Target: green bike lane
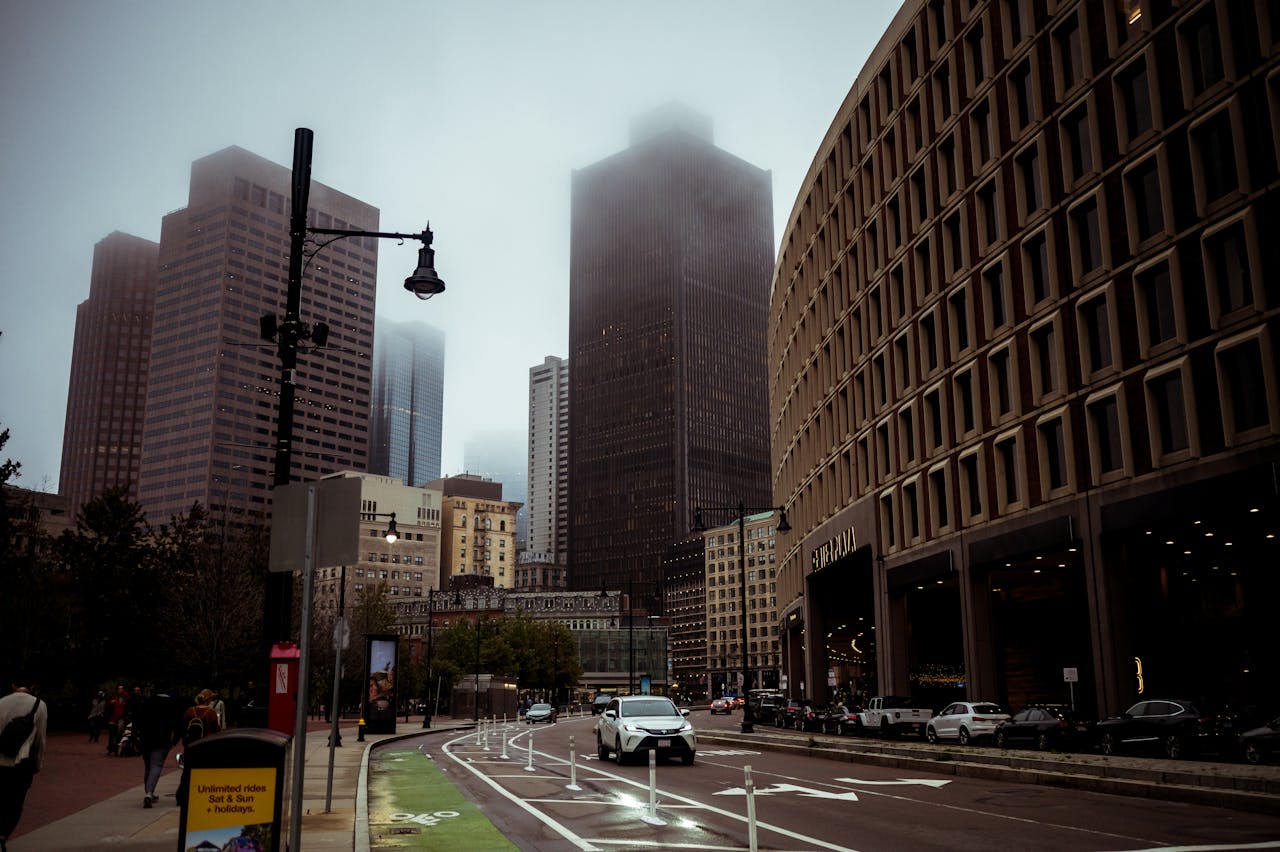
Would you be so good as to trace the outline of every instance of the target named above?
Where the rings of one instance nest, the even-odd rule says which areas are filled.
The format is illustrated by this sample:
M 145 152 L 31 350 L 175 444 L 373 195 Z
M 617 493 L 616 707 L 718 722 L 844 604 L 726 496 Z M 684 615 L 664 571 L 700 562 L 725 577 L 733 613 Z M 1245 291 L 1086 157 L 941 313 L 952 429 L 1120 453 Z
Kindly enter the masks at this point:
M 455 784 L 426 748 L 390 745 L 373 750 L 369 760 L 368 795 L 368 817 L 371 849 L 487 850 L 513 850 L 517 849 Z

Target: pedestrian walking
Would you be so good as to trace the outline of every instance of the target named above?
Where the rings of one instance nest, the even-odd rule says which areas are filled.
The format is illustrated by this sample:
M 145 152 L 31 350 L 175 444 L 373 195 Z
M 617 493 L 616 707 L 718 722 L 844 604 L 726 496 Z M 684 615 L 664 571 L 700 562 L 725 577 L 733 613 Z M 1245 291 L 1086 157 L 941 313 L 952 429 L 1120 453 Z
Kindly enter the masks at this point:
M 46 742 L 48 710 L 44 702 L 34 695 L 23 678 L 13 684 L 9 694 L 0 699 L 0 852 L 7 849 L 7 841 L 14 831 L 21 816 L 26 796 L 35 775 L 42 768 Z
M 182 714 L 179 729 L 184 748 L 196 741 L 221 730 L 216 712 L 209 706 L 214 694 L 211 690 L 206 689 L 198 693 L 195 699 L 195 703 Z M 176 797 L 180 806 L 187 794 L 187 774 L 184 770 Z
M 218 719 L 218 724 L 219 730 L 226 730 L 227 726 L 226 711 L 226 705 L 222 698 L 220 689 L 211 690 L 212 696 L 209 702 L 209 706 L 213 709 Z
M 107 697 L 105 691 L 99 690 L 92 699 L 87 721 L 89 728 L 89 742 L 98 744 L 102 730 L 105 726 L 106 722 Z
M 158 799 L 157 786 L 170 750 L 180 739 L 180 725 L 183 718 L 182 709 L 172 693 L 166 690 L 150 689 L 135 705 L 132 712 L 132 731 L 137 751 L 143 757 L 144 771 L 144 808 L 151 808 Z
M 119 683 L 115 693 L 106 705 L 106 721 L 108 736 L 107 754 L 112 755 L 117 755 L 119 741 L 124 729 L 127 707 L 130 696 L 125 685 Z

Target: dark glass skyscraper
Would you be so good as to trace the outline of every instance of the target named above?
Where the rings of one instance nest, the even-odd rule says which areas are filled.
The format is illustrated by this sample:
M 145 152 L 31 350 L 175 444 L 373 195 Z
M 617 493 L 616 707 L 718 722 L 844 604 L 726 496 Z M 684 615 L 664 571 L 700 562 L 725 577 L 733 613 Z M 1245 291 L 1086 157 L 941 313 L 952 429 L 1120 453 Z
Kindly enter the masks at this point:
M 422 322 L 395 322 L 379 316 L 376 327 L 373 402 L 371 422 L 370 473 L 400 477 L 407 485 L 421 486 L 440 477 L 445 347 L 445 332 Z
M 631 147 L 573 174 L 570 300 L 570 586 L 576 589 L 623 588 L 628 580 L 650 594 L 669 544 L 686 537 L 695 505 L 770 504 L 765 332 L 773 254 L 770 174 L 714 146 L 709 119 L 672 104 L 633 124 Z
M 131 497 L 135 495 L 139 469 L 159 248 L 156 242 L 115 231 L 95 245 L 89 297 L 78 306 L 64 434 L 59 489 L 68 499 L 69 511 L 74 514 L 87 501 L 116 485 L 127 486 Z

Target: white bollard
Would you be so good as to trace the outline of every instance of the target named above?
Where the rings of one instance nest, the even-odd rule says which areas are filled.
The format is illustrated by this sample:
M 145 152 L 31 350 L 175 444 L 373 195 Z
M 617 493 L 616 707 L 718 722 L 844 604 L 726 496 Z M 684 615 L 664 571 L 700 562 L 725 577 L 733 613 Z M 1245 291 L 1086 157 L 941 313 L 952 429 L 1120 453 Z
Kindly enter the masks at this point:
M 749 838 L 749 852 L 757 852 L 758 848 L 757 827 L 754 798 L 754 787 L 750 765 L 745 765 L 744 770 L 745 777 L 744 788 L 746 796 L 747 815 Z
M 489 737 L 490 729 L 486 719 L 483 736 L 483 751 L 490 751 L 489 741 Z
M 509 758 L 507 750 L 507 732 L 504 727 L 501 734 L 502 748 L 501 759 L 508 760 Z
M 570 749 L 570 782 L 565 788 L 576 791 L 582 790 L 576 781 L 576 749 L 574 736 L 571 735 L 569 739 Z
M 502 724 L 505 727 L 507 723 L 507 715 L 504 711 L 503 718 Z
M 640 818 L 646 823 L 657 826 L 663 826 L 667 823 L 656 815 L 656 750 L 651 748 L 648 752 L 649 770 L 649 800 L 645 814 Z
M 477 720 L 475 731 L 475 741 L 474 745 L 477 747 L 481 746 L 482 730 L 483 730 L 481 721 Z
M 535 771 L 535 768 L 533 764 L 533 735 L 530 731 L 528 742 L 527 757 L 527 765 L 524 767 L 525 771 Z

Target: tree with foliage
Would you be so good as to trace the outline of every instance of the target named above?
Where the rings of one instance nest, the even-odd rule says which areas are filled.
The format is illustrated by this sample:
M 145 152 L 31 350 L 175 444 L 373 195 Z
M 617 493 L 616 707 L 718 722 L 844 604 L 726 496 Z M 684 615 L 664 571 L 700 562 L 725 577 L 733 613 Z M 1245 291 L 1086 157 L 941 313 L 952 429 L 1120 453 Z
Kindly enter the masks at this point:
M 519 689 L 540 691 L 551 697 L 564 695 L 566 688 L 571 689 L 582 677 L 582 668 L 573 634 L 561 622 L 517 617 L 480 621 L 477 625 L 460 618 L 435 635 L 435 668 L 437 675 L 446 675 L 445 689 L 449 690 L 463 676 L 475 673 L 477 664 L 477 637 L 479 641 L 479 672 L 516 679 Z

